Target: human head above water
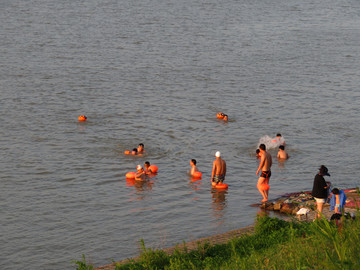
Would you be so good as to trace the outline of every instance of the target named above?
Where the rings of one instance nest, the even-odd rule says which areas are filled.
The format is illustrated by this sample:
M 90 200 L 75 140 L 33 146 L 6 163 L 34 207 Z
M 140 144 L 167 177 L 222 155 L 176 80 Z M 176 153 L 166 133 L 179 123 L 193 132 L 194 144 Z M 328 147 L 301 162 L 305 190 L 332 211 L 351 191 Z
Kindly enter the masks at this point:
M 197 162 L 195 159 L 191 159 L 191 161 L 195 166 Z
M 138 150 L 137 148 L 133 148 L 132 150 L 132 154 L 137 154 Z
M 280 145 L 279 148 L 279 149 L 284 150 L 285 148 L 285 146 L 284 145 Z
M 277 137 L 281 137 L 283 136 L 279 133 L 275 136 Z
M 259 150 L 260 149 L 264 151 L 266 151 L 266 147 L 265 144 L 260 144 L 259 146 Z
M 148 161 L 147 160 L 144 164 L 145 169 L 146 168 L 150 167 L 150 162 Z
M 330 173 L 329 175 L 328 170 L 326 166 L 322 165 L 321 166 L 319 169 L 321 175 L 325 175 L 330 176 Z
M 260 149 L 256 149 L 256 154 L 259 154 L 260 153 Z
M 143 169 L 141 165 L 137 165 L 137 170 L 142 170 Z

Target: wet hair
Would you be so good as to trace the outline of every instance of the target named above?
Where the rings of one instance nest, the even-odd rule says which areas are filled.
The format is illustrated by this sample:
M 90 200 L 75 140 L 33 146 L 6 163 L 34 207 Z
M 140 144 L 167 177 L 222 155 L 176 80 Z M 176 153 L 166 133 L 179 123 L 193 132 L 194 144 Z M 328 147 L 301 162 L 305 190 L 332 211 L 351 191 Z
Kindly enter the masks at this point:
M 138 152 L 137 148 L 134 148 L 131 150 L 137 153 Z
M 146 161 L 145 164 L 146 165 L 150 166 L 150 162 L 148 161 Z
M 145 144 L 141 143 L 138 145 L 144 147 L 144 145 Z
M 332 188 L 332 193 L 336 195 L 340 193 L 338 188 L 334 188 L 333 190 Z
M 284 145 L 280 145 L 279 148 L 279 149 L 284 150 L 285 148 L 285 146 Z
M 277 136 L 281 137 L 282 135 L 279 133 L 275 136 L 279 137 Z
M 266 147 L 265 144 L 260 144 L 259 147 L 259 149 L 266 151 Z
M 195 159 L 191 159 L 192 162 L 195 166 L 197 162 Z
M 260 149 L 256 149 L 256 154 L 259 154 L 260 153 Z

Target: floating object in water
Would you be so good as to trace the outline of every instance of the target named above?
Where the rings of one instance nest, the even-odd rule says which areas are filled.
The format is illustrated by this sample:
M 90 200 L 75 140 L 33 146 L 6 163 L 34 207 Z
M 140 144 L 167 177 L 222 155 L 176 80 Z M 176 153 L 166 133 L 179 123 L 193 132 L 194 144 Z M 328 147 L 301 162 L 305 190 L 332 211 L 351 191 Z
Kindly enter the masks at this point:
M 224 183 L 219 183 L 215 185 L 214 188 L 219 189 L 227 189 L 228 187 L 228 185 Z
M 202 177 L 202 173 L 199 171 L 195 171 L 192 176 L 195 178 L 201 178 Z
M 127 150 L 123 152 L 125 153 L 123 154 L 128 155 L 132 153 L 128 150 Z
M 225 114 L 223 118 L 224 121 L 228 121 L 228 115 Z
M 133 178 L 135 178 L 135 172 L 130 172 L 126 173 L 125 177 L 126 175 L 126 178 L 132 179 Z
M 86 121 L 87 119 L 88 118 L 84 115 L 80 115 L 78 118 L 79 121 Z
M 150 165 L 149 168 L 150 169 L 152 173 L 156 173 L 158 171 L 158 167 L 155 165 Z
M 222 119 L 224 118 L 224 113 L 220 112 L 217 114 L 217 118 Z
M 264 190 L 265 191 L 270 189 L 270 186 L 268 184 L 264 183 L 265 184 L 260 184 L 259 187 L 260 190 Z

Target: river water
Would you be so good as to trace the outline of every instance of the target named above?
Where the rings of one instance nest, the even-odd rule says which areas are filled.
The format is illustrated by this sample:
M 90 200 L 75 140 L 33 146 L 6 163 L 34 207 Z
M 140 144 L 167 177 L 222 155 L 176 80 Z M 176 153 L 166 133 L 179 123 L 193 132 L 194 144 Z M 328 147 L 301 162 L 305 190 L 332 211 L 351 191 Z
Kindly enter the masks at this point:
M 276 161 L 276 148 L 270 151 L 274 158 L 271 182 L 270 199 L 291 191 L 311 190 L 313 178 L 322 163 L 328 167 L 333 185 L 343 188 L 358 186 L 360 97 L 360 2 L 356 0 L 246 0 L 146 1 L 112 0 L 0 0 L 0 125 L 1 164 L 0 169 L 0 269 L 75 269 L 71 261 L 81 259 L 82 253 L 97 266 L 138 255 L 140 238 L 144 240 L 147 247 L 163 248 L 253 224 L 258 209 L 249 206 L 260 201 L 261 197 L 256 188 L 258 163 L 254 153 L 260 138 L 266 135 L 274 137 L 279 131 L 285 138 L 290 159 L 283 163 Z M 218 149 L 229 166 L 226 181 L 230 186 L 227 192 L 211 192 L 210 177 L 214 154 Z M 124 174 L 147 160 L 159 167 L 159 173 L 144 184 L 134 184 L 126 180 Z M 197 159 L 199 170 L 203 172 L 203 180 L 193 181 L 186 174 L 191 158 Z M 125 156 L 123 152 L 143 142 L 147 153 L 142 156 Z M 219 111 L 229 114 L 228 123 L 215 118 Z M 77 117 L 83 113 L 89 118 L 87 122 L 78 122 Z

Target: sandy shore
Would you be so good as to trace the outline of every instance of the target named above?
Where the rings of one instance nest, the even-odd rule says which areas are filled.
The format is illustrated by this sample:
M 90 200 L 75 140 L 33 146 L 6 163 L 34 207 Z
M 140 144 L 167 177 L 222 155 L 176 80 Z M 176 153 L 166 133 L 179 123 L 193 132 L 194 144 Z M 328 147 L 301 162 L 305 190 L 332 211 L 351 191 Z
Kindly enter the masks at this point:
M 172 254 L 176 248 L 183 249 L 185 246 L 188 251 L 191 251 L 197 249 L 199 243 L 220 244 L 227 242 L 233 238 L 238 237 L 242 235 L 254 232 L 254 225 L 246 227 L 220 234 L 208 237 L 203 238 L 183 244 L 183 243 L 173 247 L 162 249 L 168 254 Z M 302 221 L 313 221 L 315 217 L 316 211 L 312 210 L 305 216 L 291 216 L 283 214 L 279 217 L 286 220 L 290 220 L 295 218 Z M 359 204 L 360 200 L 359 195 L 352 189 L 345 192 L 347 196 L 351 201 L 355 201 Z M 334 212 L 330 210 L 329 204 L 325 204 L 323 211 L 323 214 L 328 220 Z M 115 270 L 115 263 L 105 265 L 94 269 L 96 270 Z M 351 207 L 345 207 L 345 212 L 356 213 L 355 206 L 351 205 Z M 125 263 L 131 260 L 135 260 L 140 257 L 133 258 L 120 261 L 119 263 Z M 258 206 L 260 211 L 266 212 L 266 210 L 261 210 L 260 205 Z M 288 194 L 287 197 L 293 196 L 293 194 Z

